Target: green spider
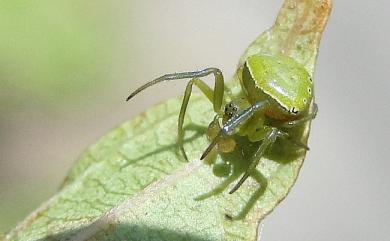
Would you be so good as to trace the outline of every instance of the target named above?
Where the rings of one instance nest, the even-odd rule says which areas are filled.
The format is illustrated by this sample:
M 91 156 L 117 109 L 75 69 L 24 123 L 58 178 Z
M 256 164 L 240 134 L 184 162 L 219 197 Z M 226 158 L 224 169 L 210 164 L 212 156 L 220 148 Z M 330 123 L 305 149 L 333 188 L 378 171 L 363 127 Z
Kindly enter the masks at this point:
M 201 156 L 202 161 L 215 147 L 220 154 L 233 152 L 237 148 L 241 148 L 232 137 L 236 134 L 247 137 L 250 142 L 261 142 L 246 171 L 238 182 L 229 193 L 234 193 L 255 170 L 266 150 L 279 138 L 287 139 L 293 145 L 308 150 L 307 146 L 297 140 L 293 140 L 289 130 L 315 118 L 318 109 L 315 102 L 312 109 L 310 108 L 313 97 L 313 83 L 310 75 L 304 67 L 291 58 L 280 54 L 275 56 L 267 55 L 255 55 L 248 57 L 243 65 L 237 72 L 241 85 L 241 90 L 237 95 L 230 96 L 231 101 L 226 101 L 224 79 L 221 70 L 214 68 L 208 68 L 198 71 L 166 74 L 142 86 L 136 90 L 128 97 L 127 101 L 145 89 L 160 82 L 181 79 L 191 79 L 186 88 L 178 120 L 178 144 L 184 156 L 188 161 L 183 145 L 184 132 L 183 124 L 193 85 L 197 86 L 200 90 L 210 101 L 216 114 L 208 129 L 207 134 L 211 142 Z M 214 74 L 215 80 L 214 91 L 199 78 L 203 77 Z M 227 103 L 224 107 L 222 103 Z

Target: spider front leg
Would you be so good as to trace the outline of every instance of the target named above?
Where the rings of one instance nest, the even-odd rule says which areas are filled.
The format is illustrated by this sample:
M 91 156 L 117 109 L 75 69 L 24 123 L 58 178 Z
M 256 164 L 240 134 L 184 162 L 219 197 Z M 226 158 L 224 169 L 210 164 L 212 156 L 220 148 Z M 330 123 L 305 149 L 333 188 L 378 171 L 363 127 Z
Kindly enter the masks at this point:
M 316 116 L 318 112 L 318 106 L 315 102 L 313 105 L 313 109 L 311 111 L 301 118 L 297 120 L 289 121 L 282 124 L 280 126 L 284 128 L 293 128 L 301 125 L 309 121 L 313 120 Z M 309 149 L 309 147 L 305 144 L 297 140 L 291 139 L 289 135 L 286 133 L 280 137 L 288 141 L 298 147 L 301 148 L 305 149 L 307 152 Z
M 292 128 L 305 123 L 308 121 L 309 121 L 313 120 L 316 116 L 318 112 L 318 105 L 315 103 L 314 102 L 312 111 L 305 116 L 300 119 L 292 121 L 287 122 L 282 124 L 282 127 L 288 128 Z
M 275 142 L 278 137 L 282 137 L 286 134 L 285 133 L 280 131 L 279 129 L 274 127 L 270 127 L 268 131 L 266 133 L 264 137 L 261 144 L 253 156 L 249 166 L 244 174 L 237 184 L 233 187 L 229 194 L 231 194 L 238 190 L 240 186 L 244 183 L 249 176 L 252 175 L 260 161 L 266 150 Z
M 217 135 L 216 135 L 202 155 L 200 160 L 203 160 L 212 150 L 224 137 L 232 135 L 237 131 L 239 126 L 240 126 L 253 116 L 257 111 L 266 107 L 269 103 L 266 99 L 265 101 L 262 101 L 258 102 L 251 106 L 245 109 L 238 114 L 229 119 L 223 126 Z
M 276 127 L 269 127 L 269 129 L 264 136 L 260 135 L 259 141 L 262 140 L 262 142 L 258 149 L 254 155 L 250 164 L 248 168 L 242 177 L 236 185 L 232 189 L 229 193 L 230 195 L 239 189 L 239 188 L 245 181 L 255 170 L 265 152 L 278 138 L 282 138 L 290 142 L 300 148 L 307 150 L 310 149 L 304 144 L 290 139 L 288 133 L 284 132 L 280 130 Z M 288 122 L 283 124 L 282 127 L 290 128 L 295 127 L 313 119 L 314 119 L 318 111 L 318 106 L 314 102 L 313 110 L 301 119 L 293 121 Z M 262 132 L 265 130 L 260 130 L 258 131 Z M 255 132 L 252 136 L 256 136 Z
M 228 120 L 224 125 L 216 137 L 212 141 L 211 143 L 202 155 L 201 159 L 205 158 L 222 138 L 226 136 L 234 134 L 238 127 L 245 123 L 249 119 L 258 111 L 265 108 L 269 103 L 266 99 L 265 101 L 258 102 L 246 109 L 241 112 L 237 115 Z M 269 146 L 273 144 L 278 136 L 281 136 L 281 132 L 276 128 L 270 128 L 270 129 L 265 136 L 262 143 L 259 148 L 255 154 L 251 163 L 244 175 L 240 180 L 229 193 L 231 194 L 235 192 L 251 174 L 258 164 L 262 155 Z
M 192 88 L 194 84 L 198 87 L 203 94 L 213 103 L 214 112 L 218 114 L 221 110 L 224 93 L 224 85 L 222 73 L 218 70 L 219 71 L 216 75 L 214 72 L 215 78 L 215 86 L 214 91 L 206 84 L 201 80 L 197 78 L 191 79 L 186 88 L 183 99 L 179 116 L 178 125 L 178 144 L 183 155 L 188 162 L 188 158 L 184 149 L 184 130 L 183 128 L 185 115 L 192 92 Z
M 149 82 L 142 86 L 137 89 L 127 97 L 127 101 L 131 99 L 139 93 L 147 88 L 159 83 L 172 80 L 185 79 L 191 79 L 187 85 L 184 96 L 179 116 L 178 125 L 178 144 L 186 160 L 189 161 L 183 147 L 184 141 L 184 132 L 183 128 L 184 120 L 190 97 L 191 97 L 192 89 L 193 85 L 197 86 L 204 95 L 212 102 L 214 111 L 218 114 L 221 110 L 224 94 L 224 79 L 221 70 L 214 68 L 207 68 L 199 71 L 188 72 L 184 72 L 168 74 L 162 76 Z M 209 75 L 213 74 L 215 78 L 215 84 L 213 91 L 206 83 L 198 78 L 204 77 Z

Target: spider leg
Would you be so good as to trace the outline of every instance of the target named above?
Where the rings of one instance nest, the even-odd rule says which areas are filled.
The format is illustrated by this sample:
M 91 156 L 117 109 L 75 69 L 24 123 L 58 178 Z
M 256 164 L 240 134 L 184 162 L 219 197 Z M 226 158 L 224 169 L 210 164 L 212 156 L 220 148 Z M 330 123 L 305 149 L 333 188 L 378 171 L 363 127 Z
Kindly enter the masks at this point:
M 197 78 L 193 78 L 195 79 L 191 79 L 187 85 L 184 95 L 180 111 L 178 122 L 178 144 L 181 151 L 185 159 L 188 161 L 188 158 L 184 149 L 184 130 L 183 128 L 185 115 L 187 110 L 188 105 L 192 92 L 193 85 L 197 86 L 204 95 L 212 102 L 214 106 L 214 110 L 218 109 L 218 113 L 221 108 L 223 96 L 223 88 L 221 89 L 219 85 L 217 90 L 217 84 L 214 91 L 204 82 Z M 222 88 L 223 86 L 223 78 L 222 80 Z M 215 97 L 219 98 L 217 101 Z M 217 94 L 216 92 L 221 92 Z
M 296 120 L 287 122 L 282 124 L 281 126 L 287 128 L 292 128 L 305 123 L 306 122 L 314 119 L 316 116 L 318 112 L 318 106 L 315 102 L 313 105 L 313 110 L 305 116 L 303 118 Z
M 139 93 L 147 88 L 159 83 L 173 80 L 184 79 L 192 78 L 187 85 L 184 96 L 179 116 L 178 125 L 178 144 L 183 155 L 188 162 L 188 158 L 184 150 L 183 144 L 184 132 L 183 127 L 184 119 L 188 105 L 192 90 L 192 86 L 195 84 L 200 90 L 213 104 L 214 111 L 218 114 L 221 110 L 224 94 L 224 79 L 222 73 L 219 69 L 215 68 L 207 68 L 199 71 L 187 72 L 173 73 L 164 75 L 158 78 L 151 81 L 140 87 L 133 92 L 127 97 L 127 101 L 131 99 Z M 199 79 L 200 77 L 204 77 L 209 75 L 213 74 L 215 78 L 215 84 L 213 91 L 206 83 Z
M 307 150 L 309 150 L 309 148 L 306 144 L 290 139 L 288 133 L 281 131 L 275 127 L 271 127 L 269 131 L 267 131 L 265 135 L 261 144 L 253 157 L 252 161 L 247 170 L 239 181 L 232 189 L 229 193 L 231 194 L 238 190 L 238 189 L 245 181 L 254 171 L 256 167 L 259 163 L 261 158 L 264 154 L 268 147 L 270 147 L 276 140 L 279 137 L 291 142 L 293 144 L 300 148 Z M 306 116 L 298 120 L 287 122 L 281 126 L 284 127 L 291 128 L 302 124 L 315 118 L 318 110 L 318 106 L 314 102 L 313 111 Z
M 222 138 L 226 136 L 233 135 L 239 126 L 241 125 L 251 117 L 258 111 L 262 109 L 268 105 L 269 103 L 266 99 L 265 101 L 261 101 L 256 103 L 253 105 L 242 111 L 237 115 L 228 120 L 223 126 L 219 133 L 217 135 L 211 142 L 210 144 L 204 152 L 201 157 L 202 161 L 211 151 L 215 146 L 221 139 Z
M 273 144 L 280 135 L 280 131 L 276 128 L 270 128 L 270 129 L 266 134 L 261 144 L 258 149 L 254 155 L 250 164 L 246 171 L 242 177 L 239 181 L 232 189 L 229 193 L 230 194 L 231 194 L 238 190 L 238 189 L 245 181 L 256 169 L 257 165 L 259 164 L 260 160 L 264 153 L 267 149 L 269 147 Z

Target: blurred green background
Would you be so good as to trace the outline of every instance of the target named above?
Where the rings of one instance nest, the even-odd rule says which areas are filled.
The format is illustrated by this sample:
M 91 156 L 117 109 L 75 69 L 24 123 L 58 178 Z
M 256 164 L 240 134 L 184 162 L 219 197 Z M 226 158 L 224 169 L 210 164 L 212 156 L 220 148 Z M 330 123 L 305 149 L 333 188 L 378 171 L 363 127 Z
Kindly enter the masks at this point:
M 233 74 L 240 55 L 253 39 L 272 24 L 283 0 L 212 1 L 208 0 L 187 1 L 175 0 L 118 1 L 0 0 L 0 232 L 6 231 L 55 193 L 72 164 L 83 150 L 116 126 L 157 102 L 182 94 L 186 81 L 165 84 L 149 89 L 128 104 L 123 100 L 137 86 L 165 73 L 194 70 L 211 66 L 221 68 L 227 79 Z M 346 241 L 387 240 L 390 235 L 390 177 L 388 172 L 390 168 L 388 143 L 390 115 L 389 48 L 390 36 L 388 16 L 389 2 L 385 0 L 369 1 L 346 0 L 334 2 L 334 10 L 322 41 L 314 81 L 319 113 L 313 124 L 309 142 L 310 150 L 297 183 L 288 197 L 264 222 L 263 240 L 342 240 Z
M 103 91 L 115 81 L 111 76 L 117 44 L 113 27 L 116 5 L 103 1 L 86 2 L 78 1 L 47 1 L 4 0 L 0 2 L 0 120 L 0 231 L 4 231 L 12 226 L 41 202 L 54 192 L 69 166 L 71 160 L 76 158 L 75 149 L 89 139 L 83 135 L 91 131 L 86 130 L 93 110 L 99 109 L 97 98 L 104 99 L 112 104 L 112 98 Z

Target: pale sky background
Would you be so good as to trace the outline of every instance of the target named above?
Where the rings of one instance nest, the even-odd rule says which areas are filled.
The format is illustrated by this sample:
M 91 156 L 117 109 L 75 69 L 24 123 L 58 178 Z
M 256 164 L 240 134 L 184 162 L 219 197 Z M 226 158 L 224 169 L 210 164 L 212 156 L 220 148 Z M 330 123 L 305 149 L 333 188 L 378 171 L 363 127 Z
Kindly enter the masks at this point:
M 23 208 L 23 216 L 54 193 L 69 168 L 83 150 L 114 127 L 155 103 L 183 93 L 186 84 L 162 85 L 137 98 L 137 104 L 129 105 L 123 101 L 131 89 L 164 73 L 192 70 L 213 66 L 221 68 L 226 76 L 231 76 L 240 56 L 249 43 L 260 33 L 272 25 L 282 1 L 266 0 L 228 1 L 181 1 L 177 0 L 155 1 L 143 1 L 112 1 L 111 5 L 98 3 L 90 14 L 100 15 L 108 22 L 91 22 L 91 24 L 106 24 L 107 32 L 99 32 L 102 41 L 110 44 L 108 59 L 103 72 L 108 83 L 98 91 L 89 94 L 88 88 L 79 94 L 82 101 L 62 100 L 58 109 L 54 100 L 49 107 L 36 100 L 16 96 L 18 110 L 6 108 L 8 101 L 2 103 L 0 149 L 0 216 L 18 207 L 26 199 L 31 200 L 31 205 Z M 313 123 L 309 144 L 311 149 L 308 154 L 297 183 L 288 197 L 264 222 L 262 241 L 268 241 L 322 241 L 336 240 L 351 241 L 388 240 L 390 236 L 390 179 L 389 175 L 390 95 L 390 51 L 389 2 L 384 0 L 370 1 L 343 0 L 334 2 L 334 8 L 327 28 L 322 39 L 314 81 L 319 113 Z M 70 10 L 89 12 L 82 8 Z

